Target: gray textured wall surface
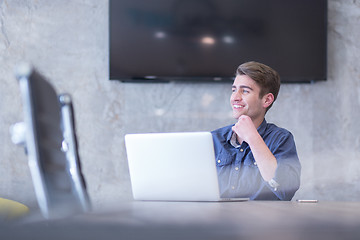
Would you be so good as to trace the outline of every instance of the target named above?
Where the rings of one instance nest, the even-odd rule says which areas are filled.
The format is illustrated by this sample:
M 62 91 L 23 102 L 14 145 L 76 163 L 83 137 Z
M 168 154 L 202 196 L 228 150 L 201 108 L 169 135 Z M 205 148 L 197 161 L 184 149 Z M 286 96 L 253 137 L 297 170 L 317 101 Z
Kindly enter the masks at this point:
M 132 198 L 124 145 L 124 133 L 141 132 L 208 131 L 232 123 L 229 101 L 231 86 L 227 84 L 203 84 L 181 83 L 159 84 L 127 84 L 108 80 L 108 1 L 84 0 L 0 0 L 0 197 L 10 198 L 24 203 L 30 206 L 36 206 L 36 201 L 26 157 L 22 148 L 13 144 L 10 139 L 9 128 L 11 124 L 23 120 L 22 106 L 18 84 L 14 76 L 14 68 L 21 61 L 29 61 L 53 84 L 58 93 L 69 93 L 73 96 L 80 155 L 91 199 L 96 208 Z M 329 0 L 328 20 L 328 81 L 311 84 L 288 84 L 282 86 L 278 100 L 268 114 L 267 120 L 290 130 L 294 134 L 303 168 L 301 188 L 294 198 L 313 198 L 323 200 L 353 201 L 360 199 L 360 126 L 358 122 L 360 116 L 360 0 Z

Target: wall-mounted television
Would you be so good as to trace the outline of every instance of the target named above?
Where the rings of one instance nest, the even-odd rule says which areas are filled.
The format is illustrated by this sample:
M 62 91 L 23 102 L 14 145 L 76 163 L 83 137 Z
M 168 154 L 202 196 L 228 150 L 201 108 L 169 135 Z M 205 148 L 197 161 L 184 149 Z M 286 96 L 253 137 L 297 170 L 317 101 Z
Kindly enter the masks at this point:
M 220 82 L 233 80 L 237 66 L 246 61 L 256 61 L 264 63 L 272 67 L 279 72 L 282 82 L 289 83 L 310 82 L 327 80 L 327 0 L 145 0 L 109 0 L 109 33 L 110 79 L 128 82 L 179 81 L 208 82 L 215 81 Z

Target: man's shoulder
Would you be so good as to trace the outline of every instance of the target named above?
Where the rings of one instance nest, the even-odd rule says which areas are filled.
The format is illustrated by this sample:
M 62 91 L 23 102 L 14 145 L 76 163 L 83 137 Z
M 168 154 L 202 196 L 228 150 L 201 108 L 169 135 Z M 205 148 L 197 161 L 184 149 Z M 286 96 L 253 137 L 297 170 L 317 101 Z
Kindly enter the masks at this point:
M 216 129 L 212 131 L 211 132 L 212 135 L 215 142 L 219 141 L 222 142 L 228 140 L 232 131 L 232 126 L 234 125 L 230 125 Z
M 226 126 L 216 129 L 210 132 L 214 135 L 221 134 L 223 134 L 228 133 L 231 129 L 233 125 L 233 124 Z
M 293 138 L 293 134 L 287 129 L 282 127 L 280 127 L 273 123 L 267 123 L 265 132 L 263 136 L 263 138 L 269 137 L 274 138 L 274 137 L 280 139 L 289 139 Z
M 272 123 L 267 123 L 266 129 L 268 130 L 266 131 L 276 132 L 288 134 L 291 134 L 291 132 L 285 128 L 277 126 L 276 124 Z

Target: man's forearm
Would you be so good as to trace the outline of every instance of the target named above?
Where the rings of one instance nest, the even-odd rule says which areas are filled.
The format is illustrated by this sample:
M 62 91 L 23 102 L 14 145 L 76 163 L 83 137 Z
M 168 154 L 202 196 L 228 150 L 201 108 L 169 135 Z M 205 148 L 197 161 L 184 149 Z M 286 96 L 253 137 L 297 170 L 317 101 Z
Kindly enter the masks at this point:
M 257 134 L 257 135 L 248 140 L 249 141 L 248 143 L 252 152 L 260 172 L 262 176 L 265 181 L 269 181 L 275 176 L 275 172 L 277 167 L 277 160 L 263 140 L 261 136 Z

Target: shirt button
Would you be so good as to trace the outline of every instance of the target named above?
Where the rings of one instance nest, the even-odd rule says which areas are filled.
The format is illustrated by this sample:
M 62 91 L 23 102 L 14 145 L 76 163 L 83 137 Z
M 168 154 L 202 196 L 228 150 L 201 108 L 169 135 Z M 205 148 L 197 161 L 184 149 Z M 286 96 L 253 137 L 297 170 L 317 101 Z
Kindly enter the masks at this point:
M 254 162 L 254 165 L 257 166 L 257 162 Z
M 222 161 L 220 160 L 216 161 L 219 163 Z
M 240 148 L 240 152 L 243 152 L 245 150 L 241 149 Z
M 238 171 L 239 169 L 239 167 L 235 167 L 235 170 Z
M 231 189 L 234 190 L 235 188 L 235 186 L 231 186 Z

